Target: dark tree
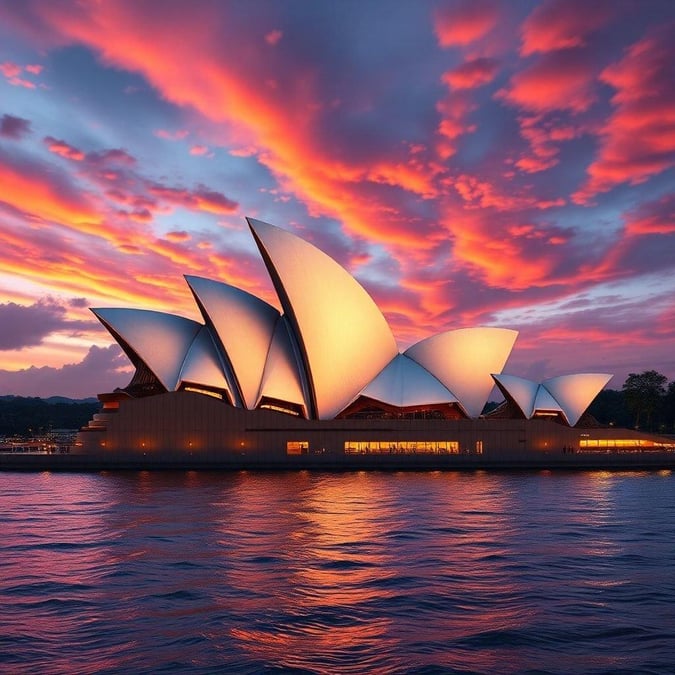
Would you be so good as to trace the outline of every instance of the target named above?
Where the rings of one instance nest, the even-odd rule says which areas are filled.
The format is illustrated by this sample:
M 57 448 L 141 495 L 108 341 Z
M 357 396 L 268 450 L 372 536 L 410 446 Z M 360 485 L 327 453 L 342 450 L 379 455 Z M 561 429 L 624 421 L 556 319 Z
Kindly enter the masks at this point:
M 622 388 L 624 393 L 626 405 L 635 416 L 635 427 L 639 428 L 641 415 L 645 415 L 645 426 L 649 428 L 653 412 L 658 409 L 666 392 L 665 386 L 668 378 L 654 370 L 649 370 L 639 374 L 630 373 Z
M 662 421 L 664 430 L 671 432 L 675 431 L 675 381 L 670 382 L 665 396 L 662 402 Z
M 599 423 L 624 428 L 629 428 L 632 424 L 632 416 L 630 411 L 626 407 L 624 392 L 611 389 L 605 389 L 598 394 L 591 404 L 588 411 Z
M 18 397 L 8 396 L 0 398 L 0 436 L 19 434 L 24 436 L 41 434 L 57 428 L 76 429 L 87 424 L 88 420 L 100 409 L 100 404 L 96 402 L 72 402 L 59 401 L 52 403 L 39 398 Z

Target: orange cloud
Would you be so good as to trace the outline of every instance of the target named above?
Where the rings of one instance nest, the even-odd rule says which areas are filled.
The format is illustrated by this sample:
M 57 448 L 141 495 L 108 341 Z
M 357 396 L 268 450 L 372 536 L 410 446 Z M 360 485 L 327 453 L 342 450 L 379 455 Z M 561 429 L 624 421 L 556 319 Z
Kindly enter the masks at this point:
M 0 152 L 0 200 L 27 214 L 31 214 L 45 220 L 66 224 L 81 225 L 85 223 L 100 224 L 101 217 L 86 198 L 79 193 L 74 187 L 66 183 L 60 175 L 45 171 L 43 167 L 28 161 L 12 162 Z
M 537 6 L 522 25 L 522 40 L 521 55 L 526 56 L 538 52 L 546 52 L 582 46 L 586 44 L 586 38 L 595 31 L 608 23 L 611 18 L 621 9 L 618 3 L 607 0 L 594 0 L 590 3 L 586 0 L 549 0 Z
M 499 69 L 499 64 L 496 60 L 488 58 L 476 58 L 465 62 L 456 68 L 445 73 L 442 78 L 444 82 L 454 89 L 470 89 L 482 86 L 492 81 Z
M 541 210 L 564 205 L 565 201 L 561 198 L 552 200 L 541 200 L 526 194 L 518 194 L 511 189 L 507 191 L 500 189 L 490 181 L 480 179 L 474 176 L 466 174 L 460 174 L 450 182 L 465 203 L 463 208 L 467 210 L 486 209 L 491 208 L 501 212 L 512 212 L 530 208 L 535 208 Z
M 219 125 L 233 142 L 243 148 L 254 147 L 258 160 L 274 174 L 283 190 L 293 193 L 305 202 L 310 213 L 339 218 L 348 230 L 366 236 L 381 237 L 419 249 L 427 247 L 428 243 L 411 229 L 409 221 L 399 214 L 393 217 L 391 206 L 375 196 L 367 183 L 383 181 L 395 188 L 432 194 L 428 186 L 436 169 L 429 166 L 429 178 L 421 176 L 426 169 L 421 165 L 411 168 L 397 161 L 382 162 L 382 167 L 397 167 L 370 174 L 372 161 L 355 164 L 336 160 L 324 148 L 325 138 L 318 128 L 323 105 L 316 92 L 318 88 L 313 70 L 296 74 L 291 85 L 281 89 L 260 88 L 247 68 L 255 68 L 254 64 L 232 64 L 222 57 L 222 36 L 218 28 L 221 19 L 206 6 L 197 16 L 166 12 L 154 25 L 152 41 L 147 40 L 147 7 L 135 4 L 102 3 L 90 12 L 59 11 L 51 5 L 41 8 L 41 16 L 61 41 L 81 43 L 98 52 L 106 63 L 140 73 L 172 104 L 191 107 Z M 208 194 L 196 195 L 200 208 L 217 213 L 232 212 L 233 206 Z M 175 22 L 180 22 L 181 42 L 175 41 Z
M 500 16 L 500 7 L 498 3 L 490 0 L 466 0 L 456 5 L 443 7 L 436 12 L 434 18 L 434 27 L 440 47 L 465 46 L 483 37 L 495 27 Z
M 620 61 L 606 68 L 599 77 L 616 91 L 611 99 L 615 109 L 600 132 L 601 144 L 597 159 L 588 167 L 588 181 L 573 197 L 577 203 L 587 203 L 596 193 L 605 192 L 622 183 L 638 184 L 675 165 L 675 90 L 673 86 L 672 64 L 675 59 L 675 49 L 672 39 L 674 25 L 670 25 L 654 31 L 630 47 Z
M 453 238 L 453 257 L 490 286 L 520 290 L 550 284 L 549 277 L 554 265 L 554 260 L 551 249 L 546 249 L 547 244 L 544 237 L 539 237 L 535 255 L 529 250 L 533 230 L 528 228 L 520 233 L 516 230 L 501 234 L 489 210 L 465 211 L 452 209 L 447 212 L 445 218 L 446 226 Z
M 433 180 L 437 174 L 444 170 L 440 167 L 432 168 L 410 161 L 406 163 L 391 164 L 387 163 L 379 163 L 368 171 L 368 178 L 372 181 L 401 187 L 424 198 L 429 199 L 437 196 L 438 192 Z
M 182 242 L 191 240 L 191 235 L 185 231 L 171 231 L 166 233 L 166 237 L 169 241 L 176 242 Z

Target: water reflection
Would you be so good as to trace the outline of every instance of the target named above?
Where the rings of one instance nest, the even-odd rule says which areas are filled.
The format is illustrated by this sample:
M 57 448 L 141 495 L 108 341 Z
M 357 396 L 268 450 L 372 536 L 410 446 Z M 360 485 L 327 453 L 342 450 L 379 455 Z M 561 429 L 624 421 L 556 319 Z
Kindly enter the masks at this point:
M 568 473 L 515 474 L 399 473 L 200 473 L 191 472 L 82 475 L 4 474 L 0 499 L 0 602 L 13 610 L 0 614 L 0 671 L 44 670 L 48 672 L 125 671 L 211 672 L 215 669 L 256 673 L 272 668 L 324 673 L 466 670 L 480 672 L 560 671 L 560 654 L 565 654 L 565 671 L 658 669 L 658 664 L 672 663 L 675 587 L 675 494 L 672 474 Z M 637 645 L 649 645 L 648 657 Z

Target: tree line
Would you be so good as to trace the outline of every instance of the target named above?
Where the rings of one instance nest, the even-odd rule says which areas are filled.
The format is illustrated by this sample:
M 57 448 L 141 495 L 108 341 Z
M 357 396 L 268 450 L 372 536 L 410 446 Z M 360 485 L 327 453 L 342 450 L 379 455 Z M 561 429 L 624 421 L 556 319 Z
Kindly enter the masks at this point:
M 41 436 L 55 429 L 77 429 L 85 425 L 101 407 L 97 401 L 50 401 L 45 399 L 30 397 L 7 396 L 0 398 L 0 436 Z
M 598 422 L 619 427 L 640 429 L 646 431 L 666 433 L 675 433 L 675 381 L 668 382 L 668 377 L 654 370 L 649 370 L 641 373 L 630 373 L 620 390 L 607 389 L 600 392 L 589 408 L 589 412 Z

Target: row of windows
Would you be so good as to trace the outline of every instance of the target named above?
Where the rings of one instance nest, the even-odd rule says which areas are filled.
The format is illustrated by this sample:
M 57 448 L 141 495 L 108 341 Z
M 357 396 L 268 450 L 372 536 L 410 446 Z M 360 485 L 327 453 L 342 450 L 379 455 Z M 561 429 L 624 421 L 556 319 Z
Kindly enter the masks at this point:
M 459 441 L 370 441 L 345 441 L 344 450 L 346 454 L 460 454 Z M 287 441 L 286 446 L 287 455 L 300 455 L 309 453 L 309 441 Z M 480 455 L 483 451 L 483 441 L 475 441 L 475 452 Z
M 456 441 L 347 441 L 344 445 L 345 453 L 350 454 L 407 454 L 412 453 L 417 454 L 421 453 L 432 454 L 455 454 L 459 453 L 459 443 Z
M 596 439 L 582 438 L 580 441 L 580 449 L 591 448 L 617 448 L 640 447 L 660 447 L 663 445 L 650 440 L 640 439 Z

